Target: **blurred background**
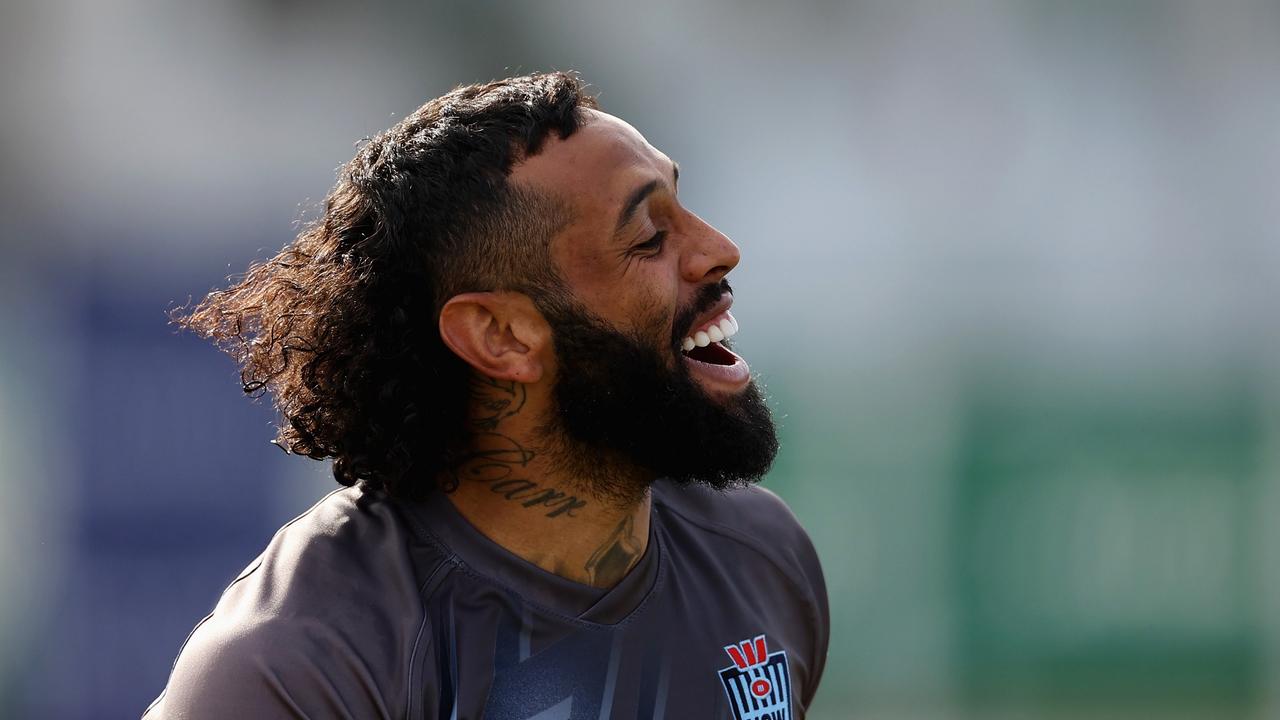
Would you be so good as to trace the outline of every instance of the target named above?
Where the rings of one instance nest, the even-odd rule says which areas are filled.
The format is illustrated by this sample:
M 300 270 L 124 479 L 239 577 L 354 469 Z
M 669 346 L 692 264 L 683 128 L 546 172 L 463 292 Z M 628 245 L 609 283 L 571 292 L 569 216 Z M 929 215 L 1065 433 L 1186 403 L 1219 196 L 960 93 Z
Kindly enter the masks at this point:
M 684 202 L 741 244 L 745 260 L 735 273 L 741 349 L 764 379 L 782 421 L 783 453 L 768 482 L 807 524 L 826 566 L 834 621 L 830 660 L 812 718 L 1280 718 L 1280 337 L 1274 312 L 1280 269 L 1280 7 L 1273 2 L 881 2 L 700 0 L 696 3 L 315 1 L 6 0 L 0 22 L 0 716 L 18 718 L 136 717 L 160 690 L 185 635 L 277 528 L 334 486 L 326 466 L 271 448 L 273 411 L 240 396 L 234 365 L 200 340 L 174 333 L 165 314 L 288 243 L 362 139 L 455 85 L 541 69 L 579 69 L 605 104 L 681 163 Z

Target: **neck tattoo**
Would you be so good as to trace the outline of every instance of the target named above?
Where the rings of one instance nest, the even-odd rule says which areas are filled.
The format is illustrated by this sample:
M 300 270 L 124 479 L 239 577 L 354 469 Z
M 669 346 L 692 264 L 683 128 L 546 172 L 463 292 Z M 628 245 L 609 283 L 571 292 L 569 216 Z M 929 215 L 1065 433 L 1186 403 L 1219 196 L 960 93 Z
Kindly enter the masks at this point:
M 470 394 L 475 414 L 470 422 L 472 430 L 472 449 L 465 453 L 452 468 L 451 486 L 455 488 L 463 481 L 484 483 L 494 493 L 511 502 L 518 503 L 523 507 L 543 511 L 548 518 L 575 517 L 575 511 L 586 506 L 588 502 L 577 496 L 534 481 L 527 477 L 528 466 L 539 453 L 526 447 L 516 439 L 500 431 L 503 420 L 518 415 L 525 408 L 526 390 L 524 384 L 476 375 L 471 379 Z

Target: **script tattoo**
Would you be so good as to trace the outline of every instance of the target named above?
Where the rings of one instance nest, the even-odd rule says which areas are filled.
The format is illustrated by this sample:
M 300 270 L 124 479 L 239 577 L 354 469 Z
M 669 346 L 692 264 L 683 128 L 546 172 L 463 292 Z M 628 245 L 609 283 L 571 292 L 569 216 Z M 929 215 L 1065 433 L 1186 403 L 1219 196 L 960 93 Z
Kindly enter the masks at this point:
M 471 420 L 473 431 L 471 443 L 473 449 L 464 454 L 453 470 L 453 485 L 463 481 L 486 483 L 491 491 L 509 501 L 520 503 L 524 507 L 546 509 L 546 517 L 575 516 L 574 511 L 587 505 L 586 501 L 551 487 L 546 487 L 522 475 L 536 455 L 535 451 L 525 448 L 518 440 L 497 431 L 501 421 L 517 414 L 523 409 L 526 398 L 525 385 L 476 375 L 471 381 L 469 389 L 475 414 Z
M 598 587 L 610 586 L 619 581 L 632 566 L 643 550 L 640 538 L 636 536 L 633 517 L 628 514 L 619 524 L 605 541 L 591 556 L 585 566 L 589 583 Z

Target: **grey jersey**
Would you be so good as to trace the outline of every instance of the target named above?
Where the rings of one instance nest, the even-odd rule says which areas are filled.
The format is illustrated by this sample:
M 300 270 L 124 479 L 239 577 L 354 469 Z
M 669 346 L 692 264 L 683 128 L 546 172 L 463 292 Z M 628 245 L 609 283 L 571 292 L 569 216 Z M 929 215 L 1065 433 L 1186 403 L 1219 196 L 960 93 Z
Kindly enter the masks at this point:
M 213 612 L 195 628 L 180 653 L 166 688 L 144 718 L 368 718 L 532 720 L 732 718 L 736 720 L 789 720 L 803 717 L 822 675 L 829 637 L 829 612 L 822 573 L 813 546 L 786 505 L 761 487 L 721 492 L 660 482 L 654 484 L 649 546 L 636 567 L 616 586 L 604 591 L 566 580 L 519 558 L 481 534 L 440 493 L 416 504 L 353 488 L 335 492 L 280 530 L 263 553 L 225 591 Z

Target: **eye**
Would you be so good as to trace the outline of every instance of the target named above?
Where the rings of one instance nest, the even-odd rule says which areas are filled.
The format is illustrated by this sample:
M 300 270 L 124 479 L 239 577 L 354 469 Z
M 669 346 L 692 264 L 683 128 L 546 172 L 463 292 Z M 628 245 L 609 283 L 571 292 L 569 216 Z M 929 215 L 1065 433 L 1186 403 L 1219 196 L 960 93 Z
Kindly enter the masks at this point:
M 667 233 L 666 231 L 658 231 L 648 240 L 631 247 L 632 251 L 643 253 L 648 252 L 656 255 L 661 249 Z

